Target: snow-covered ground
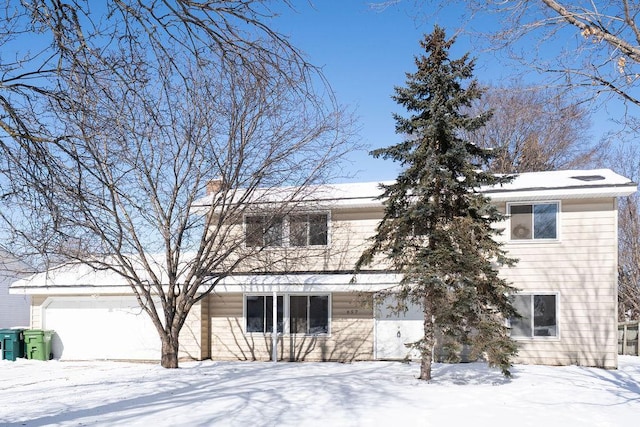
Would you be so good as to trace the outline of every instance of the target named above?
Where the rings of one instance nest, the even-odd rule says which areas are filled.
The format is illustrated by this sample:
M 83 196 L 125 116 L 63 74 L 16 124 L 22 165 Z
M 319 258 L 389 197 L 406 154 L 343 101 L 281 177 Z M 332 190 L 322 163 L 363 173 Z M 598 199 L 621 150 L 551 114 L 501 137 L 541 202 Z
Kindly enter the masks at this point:
M 568 367 L 514 366 L 512 379 L 504 379 L 498 371 L 489 369 L 484 364 L 434 365 L 434 381 L 426 383 L 416 380 L 420 365 L 391 362 L 321 363 L 215 362 L 208 361 L 183 363 L 178 370 L 166 370 L 156 365 L 112 362 L 0 361 L 0 425 L 39 426 L 59 425 L 66 426 L 210 426 L 468 426 L 634 426 L 640 424 L 640 357 L 620 357 L 620 370 L 611 371 L 573 366 Z

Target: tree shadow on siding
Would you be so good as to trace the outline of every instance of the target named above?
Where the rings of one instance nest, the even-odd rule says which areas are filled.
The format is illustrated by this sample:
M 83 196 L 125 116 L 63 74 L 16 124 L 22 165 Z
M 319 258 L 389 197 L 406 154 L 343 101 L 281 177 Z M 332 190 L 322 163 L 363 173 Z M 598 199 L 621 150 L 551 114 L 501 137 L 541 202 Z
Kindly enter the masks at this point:
M 373 353 L 372 342 L 373 326 L 367 329 L 366 335 L 345 332 L 334 333 L 330 336 L 318 335 L 289 335 L 290 347 L 290 361 L 297 361 L 314 360 L 342 362 L 344 363 L 359 360 L 370 360 Z M 357 330 L 361 330 L 361 319 L 351 321 L 343 329 L 344 331 Z
M 352 362 L 358 360 L 370 360 L 372 355 L 372 342 L 373 328 L 368 328 L 366 334 L 352 334 L 347 332 L 335 333 L 329 336 L 319 335 L 300 335 L 292 334 L 278 337 L 278 361 L 323 361 Z M 270 334 L 245 334 L 239 319 L 227 319 L 228 325 L 228 330 L 233 338 L 233 344 L 228 343 L 221 339 L 214 340 L 214 345 L 220 346 L 234 360 L 250 361 L 271 360 L 273 345 Z M 351 327 L 357 330 L 361 330 L 360 320 L 353 320 L 343 329 L 349 331 Z M 214 350 L 212 355 L 219 353 Z M 285 342 L 288 344 L 285 349 Z

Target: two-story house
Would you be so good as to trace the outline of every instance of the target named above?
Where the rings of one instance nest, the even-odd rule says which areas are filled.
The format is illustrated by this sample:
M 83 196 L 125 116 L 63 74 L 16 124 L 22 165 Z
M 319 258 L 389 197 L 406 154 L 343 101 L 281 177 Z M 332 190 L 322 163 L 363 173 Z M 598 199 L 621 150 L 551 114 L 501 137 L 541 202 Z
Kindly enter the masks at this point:
M 181 333 L 182 357 L 228 360 L 268 360 L 276 353 L 281 360 L 334 360 L 341 361 L 404 358 L 411 355 L 403 344 L 419 338 L 422 316 L 416 307 L 401 315 L 392 315 L 385 305 L 373 306 L 373 292 L 393 287 L 400 278 L 383 263 L 354 277 L 353 266 L 384 213 L 378 183 L 324 185 L 296 210 L 267 225 L 259 210 L 250 210 L 236 226 L 248 246 L 265 246 L 260 254 L 281 260 L 272 268 L 240 270 L 220 283 L 191 313 L 189 321 Z M 510 256 L 520 259 L 516 266 L 500 271 L 520 291 L 513 299 L 523 318 L 510 320 L 511 332 L 521 347 L 516 362 L 546 364 L 574 364 L 615 368 L 617 364 L 617 199 L 635 193 L 637 184 L 607 169 L 583 171 L 557 171 L 520 174 L 510 185 L 481 189 L 508 216 L 501 239 Z M 60 274 L 42 274 L 14 283 L 13 290 L 32 294 L 31 326 L 56 330 L 58 342 L 54 342 L 54 356 L 66 359 L 108 358 L 117 359 L 159 359 L 159 343 L 148 319 L 136 309 L 134 300 L 117 278 L 105 278 L 80 266 Z M 288 257 L 281 254 L 304 252 L 304 257 Z M 100 320 L 96 322 L 77 322 L 78 318 Z M 87 324 L 95 325 L 91 331 L 84 330 Z M 200 203 L 207 206 L 206 196 Z

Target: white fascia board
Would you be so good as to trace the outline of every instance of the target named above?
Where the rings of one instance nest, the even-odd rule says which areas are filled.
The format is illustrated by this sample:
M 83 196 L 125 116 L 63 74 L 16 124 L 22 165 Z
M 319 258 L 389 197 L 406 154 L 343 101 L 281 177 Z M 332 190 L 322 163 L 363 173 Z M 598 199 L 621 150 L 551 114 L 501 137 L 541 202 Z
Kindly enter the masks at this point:
M 129 295 L 127 294 L 133 295 L 131 287 L 127 285 L 123 286 L 116 285 L 110 286 L 80 285 L 74 285 L 70 286 L 12 286 L 9 290 L 9 294 L 30 295 Z
M 583 187 L 571 188 L 547 189 L 540 189 L 522 190 L 499 192 L 484 192 L 485 195 L 495 202 L 509 202 L 539 200 L 554 199 L 575 199 L 598 198 L 623 197 L 631 195 L 637 191 L 637 185 L 604 187 L 599 187 L 587 188 Z
M 355 277 L 351 274 L 307 274 L 251 275 L 236 275 L 223 278 L 214 288 L 213 293 L 247 293 L 278 292 L 375 292 L 395 287 L 400 281 L 403 275 L 391 273 L 356 274 Z M 87 284 L 74 284 L 76 285 L 30 286 L 12 286 L 9 294 L 46 295 L 122 295 L 133 294 L 131 288 L 127 285 L 108 285 L 104 286 Z
M 376 273 L 374 274 L 357 274 L 354 280 L 354 275 L 348 274 L 306 274 L 262 275 L 233 275 L 222 280 L 214 287 L 214 293 L 249 293 L 274 292 L 373 292 L 391 288 L 399 283 L 402 277 L 400 274 L 386 273 Z

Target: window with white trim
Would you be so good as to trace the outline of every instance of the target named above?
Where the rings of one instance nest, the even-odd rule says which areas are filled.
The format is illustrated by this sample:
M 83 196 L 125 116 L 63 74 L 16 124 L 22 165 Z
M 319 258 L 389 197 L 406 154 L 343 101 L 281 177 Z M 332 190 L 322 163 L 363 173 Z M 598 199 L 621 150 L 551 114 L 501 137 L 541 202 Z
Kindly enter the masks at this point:
M 327 334 L 329 330 L 329 299 L 327 295 L 307 295 L 303 296 L 290 296 L 290 332 L 293 334 L 303 334 L 310 335 Z
M 298 247 L 309 246 L 326 246 L 328 242 L 328 214 L 298 214 L 289 216 L 289 245 Z
M 521 317 L 515 317 L 510 319 L 511 337 L 518 338 L 558 337 L 558 307 L 556 294 L 519 294 L 512 297 L 513 306 Z
M 271 333 L 273 330 L 273 296 L 265 296 L 245 295 L 246 313 L 246 332 Z M 283 296 L 277 296 L 277 332 L 282 334 L 284 323 Z
M 245 245 L 251 247 L 278 247 L 283 245 L 283 217 L 272 217 L 261 215 L 245 216 Z
M 245 229 L 245 246 L 250 247 L 319 247 L 328 246 L 328 231 L 329 215 L 325 213 L 306 213 L 304 214 L 294 214 L 284 217 L 271 217 L 264 215 L 248 215 L 244 217 Z
M 556 201 L 551 203 L 515 204 L 509 204 L 510 228 L 510 234 L 511 240 L 536 240 L 545 239 L 550 240 L 558 238 L 558 217 L 559 207 Z
M 277 333 L 313 335 L 323 335 L 329 333 L 330 312 L 330 300 L 329 295 L 286 295 L 277 297 Z M 271 333 L 273 326 L 273 296 L 265 295 L 245 295 L 245 329 L 247 333 Z

